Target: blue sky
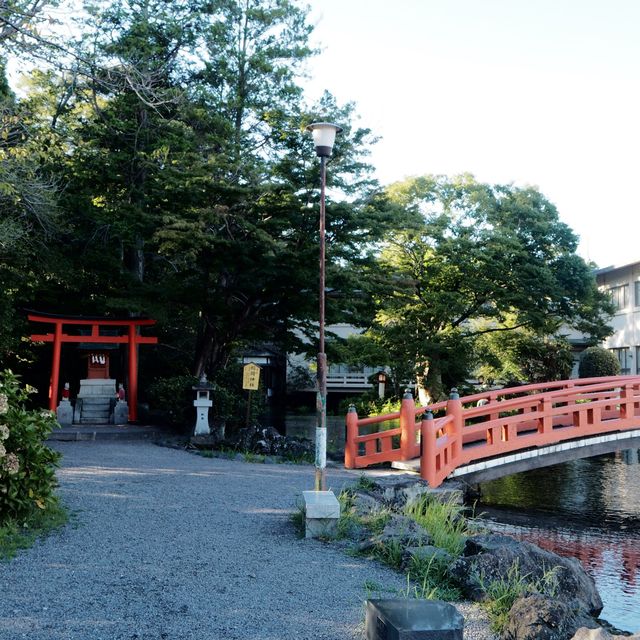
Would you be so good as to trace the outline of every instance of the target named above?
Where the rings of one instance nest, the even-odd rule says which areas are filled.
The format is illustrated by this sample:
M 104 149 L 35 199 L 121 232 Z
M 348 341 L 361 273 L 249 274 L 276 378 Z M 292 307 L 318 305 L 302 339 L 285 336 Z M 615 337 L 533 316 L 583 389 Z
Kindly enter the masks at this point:
M 482 181 L 536 185 L 558 207 L 560 216 L 581 238 L 579 254 L 603 266 L 640 260 L 640 202 L 637 196 L 640 174 L 640 0 L 311 0 L 311 20 L 316 26 L 314 39 L 324 50 L 311 64 L 307 89 L 314 96 L 329 88 L 341 101 L 355 101 L 362 125 L 371 127 L 383 140 L 372 149 L 372 161 L 383 184 L 425 173 L 455 174 L 469 171 Z

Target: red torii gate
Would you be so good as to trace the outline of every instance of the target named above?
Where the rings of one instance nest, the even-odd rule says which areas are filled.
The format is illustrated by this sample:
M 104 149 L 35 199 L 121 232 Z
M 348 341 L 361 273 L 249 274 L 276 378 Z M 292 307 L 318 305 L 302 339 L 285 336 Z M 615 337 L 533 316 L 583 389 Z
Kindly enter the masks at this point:
M 51 391 L 49 401 L 49 409 L 55 412 L 58 396 L 61 347 L 63 342 L 74 343 L 112 343 L 128 345 L 129 405 L 129 421 L 137 421 L 138 363 L 137 344 L 157 344 L 157 337 L 140 336 L 139 327 L 154 325 L 157 321 L 146 318 L 135 318 L 117 319 L 65 316 L 41 313 L 31 313 L 27 316 L 29 321 L 50 324 L 54 324 L 54 332 L 45 334 L 31 334 L 30 339 L 34 342 L 53 342 L 53 348 L 51 383 Z M 91 335 L 69 335 L 63 331 L 64 325 L 85 326 L 91 326 Z M 126 334 L 117 336 L 100 334 L 100 327 L 127 327 Z

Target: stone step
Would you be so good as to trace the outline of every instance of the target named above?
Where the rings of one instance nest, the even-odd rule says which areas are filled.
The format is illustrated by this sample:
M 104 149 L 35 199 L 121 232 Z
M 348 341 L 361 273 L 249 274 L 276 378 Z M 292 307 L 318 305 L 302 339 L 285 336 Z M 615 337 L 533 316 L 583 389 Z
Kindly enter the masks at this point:
M 84 412 L 84 410 L 80 416 L 81 420 L 105 419 L 109 419 L 110 415 L 109 412 Z
M 102 396 L 95 398 L 82 398 L 82 407 L 93 406 L 99 406 L 104 405 L 109 406 L 111 403 L 111 398 L 106 398 Z
M 83 416 L 80 420 L 80 424 L 109 424 L 109 419 L 108 417 L 104 418 L 100 417 L 98 418 L 94 417 L 88 418 L 90 417 L 85 417 Z

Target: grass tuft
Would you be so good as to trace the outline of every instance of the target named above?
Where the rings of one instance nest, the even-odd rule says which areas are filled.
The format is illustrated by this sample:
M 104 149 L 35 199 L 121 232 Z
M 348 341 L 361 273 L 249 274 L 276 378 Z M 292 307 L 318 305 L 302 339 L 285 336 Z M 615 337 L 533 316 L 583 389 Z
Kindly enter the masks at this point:
M 405 514 L 414 520 L 421 526 L 428 531 L 432 538 L 434 546 L 442 548 L 454 557 L 458 557 L 462 552 L 466 538 L 471 532 L 468 520 L 464 516 L 464 507 L 456 503 L 453 497 L 445 502 L 429 496 L 423 496 L 405 507 Z
M 0 528 L 0 561 L 7 561 L 14 557 L 19 550 L 30 548 L 38 538 L 43 537 L 62 527 L 69 521 L 68 511 L 57 500 L 45 510 L 35 510 L 25 519 L 18 522 L 11 520 L 5 522 Z
M 558 566 L 546 571 L 540 579 L 532 579 L 530 574 L 521 574 L 519 563 L 516 559 L 509 569 L 506 576 L 488 582 L 482 574 L 477 576 L 478 582 L 487 596 L 487 600 L 483 604 L 491 621 L 491 629 L 500 635 L 505 629 L 509 621 L 509 613 L 516 600 L 521 596 L 535 593 L 555 597 L 559 589 L 557 576 Z

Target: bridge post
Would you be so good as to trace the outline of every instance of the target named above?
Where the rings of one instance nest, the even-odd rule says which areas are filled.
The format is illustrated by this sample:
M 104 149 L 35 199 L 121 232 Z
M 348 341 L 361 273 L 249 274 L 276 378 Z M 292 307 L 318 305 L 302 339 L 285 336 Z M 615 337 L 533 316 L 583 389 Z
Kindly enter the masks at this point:
M 358 425 L 358 415 L 355 407 L 352 403 L 349 407 L 346 419 L 345 459 L 345 468 L 352 469 L 356 468 L 356 459 L 358 451 L 358 446 L 355 440 L 359 434 Z
M 460 456 L 462 448 L 463 436 L 463 410 L 457 388 L 453 387 L 451 391 L 449 398 L 447 402 L 446 412 L 448 416 L 452 416 L 452 420 L 449 426 L 447 426 L 447 433 L 452 437 L 452 458 L 454 460 Z
M 635 417 L 634 400 L 634 391 L 632 383 L 626 382 L 620 392 L 620 419 L 629 419 Z
M 406 461 L 415 457 L 416 432 L 415 413 L 415 402 L 410 391 L 406 390 L 401 403 L 400 414 L 400 431 L 401 429 L 400 441 L 401 459 Z
M 433 415 L 431 411 L 427 408 L 421 423 L 421 444 L 422 442 L 420 465 L 420 475 L 422 479 L 427 481 L 431 488 L 438 486 L 437 475 L 437 460 L 436 453 L 437 441 Z

